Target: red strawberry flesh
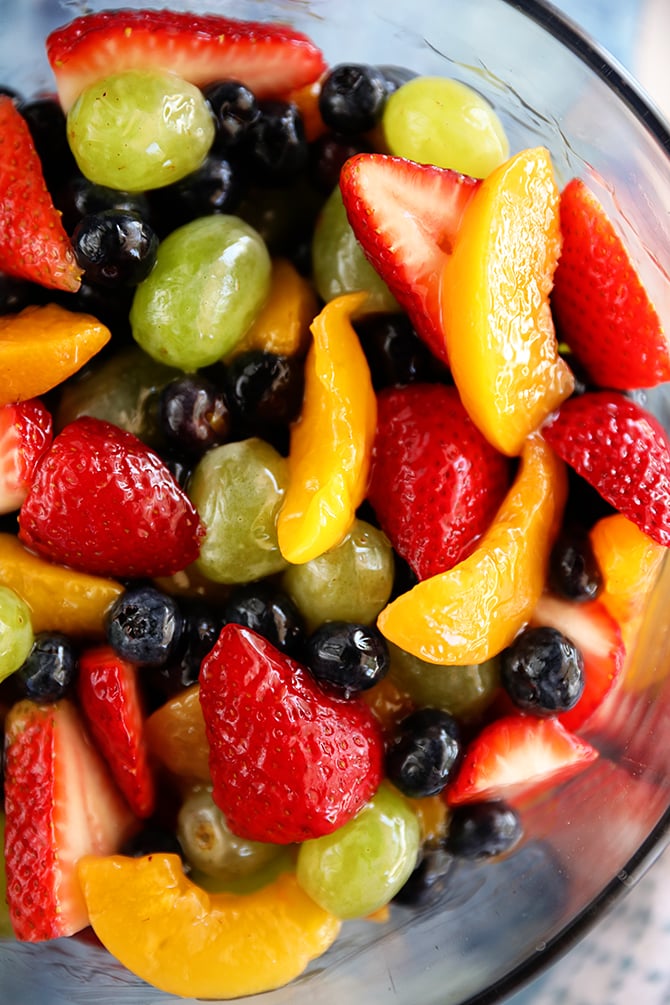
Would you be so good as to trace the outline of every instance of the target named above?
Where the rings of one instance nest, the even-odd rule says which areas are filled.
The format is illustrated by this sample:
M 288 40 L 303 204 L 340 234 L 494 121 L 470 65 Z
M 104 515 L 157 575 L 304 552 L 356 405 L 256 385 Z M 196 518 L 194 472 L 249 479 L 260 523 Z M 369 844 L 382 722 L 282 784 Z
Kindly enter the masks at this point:
M 26 496 L 38 463 L 52 441 L 52 417 L 40 399 L 30 399 L 25 401 L 0 407 L 0 513 L 8 513 L 19 508 Z

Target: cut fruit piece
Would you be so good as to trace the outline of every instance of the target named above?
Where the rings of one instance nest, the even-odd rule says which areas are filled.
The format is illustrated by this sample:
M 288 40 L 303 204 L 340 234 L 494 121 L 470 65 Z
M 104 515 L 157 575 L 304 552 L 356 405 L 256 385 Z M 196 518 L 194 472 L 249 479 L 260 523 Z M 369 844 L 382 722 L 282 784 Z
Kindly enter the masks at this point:
M 569 182 L 561 194 L 560 215 L 563 244 L 551 300 L 555 319 L 562 341 L 566 342 L 591 382 L 600 387 L 622 389 L 649 388 L 670 379 L 670 347 L 660 319 L 644 287 L 621 238 L 596 197 L 579 178 Z
M 9 910 L 15 934 L 20 940 L 34 942 L 73 934 L 88 925 L 88 915 L 75 868 L 81 856 L 91 854 L 109 855 L 120 847 L 135 827 L 135 822 L 88 737 L 74 705 L 65 698 L 56 704 L 41 706 L 25 699 L 10 710 L 5 724 L 6 742 L 5 773 L 5 853 Z
M 500 798 L 509 799 L 561 782 L 582 770 L 599 756 L 597 750 L 585 741 L 568 732 L 562 724 L 553 718 L 542 719 L 524 715 L 511 715 L 497 720 L 483 729 L 469 746 L 455 780 L 447 788 L 445 796 L 448 805 L 454 806 L 466 803 Z
M 340 187 L 349 222 L 368 259 L 408 314 L 417 332 L 437 358 L 447 362 L 447 352 L 440 305 L 440 277 L 447 258 L 451 251 L 467 205 L 482 182 L 459 172 L 379 154 L 358 154 L 348 159 L 341 172 Z
M 376 401 L 367 361 L 350 321 L 351 317 L 367 298 L 365 293 L 355 293 L 336 298 L 325 307 L 312 325 L 314 341 L 306 360 L 304 401 L 301 416 L 292 428 L 289 458 L 289 484 L 277 523 L 279 547 L 285 559 L 294 564 L 302 564 L 318 557 L 341 542 L 353 524 L 356 510 L 363 500 L 366 490 L 377 415 Z
M 548 299 L 561 246 L 558 211 L 559 195 L 549 154 L 543 147 L 518 153 L 485 179 L 466 209 L 452 254 L 446 261 L 442 279 L 443 322 L 451 370 L 465 407 L 483 434 L 504 454 L 518 455 L 526 439 L 573 390 L 574 377 L 559 353 Z
M 17 314 L 0 317 L 0 371 L 3 375 L 0 390 L 0 405 L 23 401 L 44 394 L 82 368 L 111 338 L 110 330 L 88 314 L 71 312 L 55 304 L 31 306 Z
M 137 860 L 116 855 L 105 858 L 88 857 L 80 863 L 79 873 L 93 929 L 104 946 L 129 970 L 169 994 L 208 999 L 232 998 L 263 992 L 283 985 L 298 976 L 312 959 L 323 953 L 335 941 L 341 922 L 318 906 L 302 891 L 293 874 L 284 873 L 264 889 L 245 895 L 227 893 L 209 894 L 186 878 L 178 856 L 157 853 Z
M 321 52 L 305 35 L 286 26 L 239 21 L 216 15 L 199 15 L 184 11 L 118 9 L 84 15 L 55 30 L 47 39 L 47 55 L 55 77 L 62 106 L 66 112 L 85 87 L 110 73 L 139 68 L 154 68 L 169 71 L 199 87 L 220 80 L 239 80 L 252 90 L 258 98 L 275 97 L 314 81 L 326 68 Z
M 52 442 L 52 416 L 39 399 L 25 401 L 0 406 L 0 514 L 6 514 L 18 509 L 26 498 L 37 464 Z
M 204 718 L 199 697 L 199 685 L 195 684 L 173 697 L 149 716 L 146 723 L 146 736 L 150 751 L 169 771 L 180 778 L 206 782 L 211 780 L 209 765 L 209 746 L 206 735 Z
M 527 439 L 522 453 L 520 469 L 491 526 L 469 557 L 448 571 L 425 580 L 387 606 L 378 617 L 378 626 L 387 639 L 404 650 L 430 663 L 460 666 L 483 663 L 508 645 L 528 620 L 543 590 L 550 551 L 559 527 L 567 491 L 567 481 L 564 466 L 538 433 Z
M 54 564 L 32 553 L 13 534 L 1 533 L 0 538 L 0 581 L 20 595 L 30 609 L 33 628 L 36 634 L 44 631 L 57 632 L 78 637 L 102 637 L 104 633 L 104 620 L 107 610 L 124 589 L 120 584 L 110 579 L 93 576 Z

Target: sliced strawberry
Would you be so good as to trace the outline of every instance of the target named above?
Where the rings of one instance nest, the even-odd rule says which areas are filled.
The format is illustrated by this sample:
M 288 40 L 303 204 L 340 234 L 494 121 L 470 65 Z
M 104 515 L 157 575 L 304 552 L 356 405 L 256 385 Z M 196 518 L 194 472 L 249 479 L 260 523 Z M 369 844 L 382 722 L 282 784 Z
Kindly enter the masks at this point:
M 340 175 L 340 187 L 349 222 L 367 257 L 408 314 L 417 332 L 438 359 L 447 362 L 447 351 L 443 331 L 440 301 L 441 276 L 444 264 L 451 251 L 465 209 L 481 181 L 448 169 L 416 163 L 399 157 L 364 153 L 353 156 L 345 164 Z
M 88 85 L 110 74 L 132 69 L 165 69 L 200 87 L 222 79 L 234 79 L 246 84 L 259 99 L 275 96 L 310 83 L 319 77 L 326 68 L 322 53 L 309 38 L 287 26 L 239 21 L 217 15 L 161 10 L 118 9 L 84 15 L 56 30 L 46 40 L 47 55 L 55 76 L 61 104 L 66 112 Z
M 64 428 L 43 457 L 19 516 L 20 538 L 29 547 L 55 562 L 93 574 L 134 577 L 170 575 L 184 568 L 197 558 L 204 529 L 192 504 L 161 459 L 133 435 L 105 421 L 82 416 Z
M 598 756 L 598 752 L 587 742 L 567 731 L 563 725 L 554 718 L 543 719 L 519 714 L 506 716 L 496 720 L 482 730 L 469 745 L 456 777 L 446 790 L 446 798 L 448 805 L 498 798 L 514 798 L 560 782 L 582 770 Z
M 52 442 L 53 424 L 51 414 L 38 398 L 0 407 L 0 514 L 10 513 L 19 508 L 25 499 L 39 461 Z
M 454 387 L 437 384 L 414 384 L 406 387 L 384 390 L 378 396 L 378 413 L 368 497 L 382 528 L 399 554 L 408 562 L 421 580 L 445 571 L 468 556 L 494 517 L 510 484 L 511 472 L 509 459 L 492 447 L 471 421 Z
M 77 265 L 69 238 L 63 227 L 60 214 L 55 208 L 45 182 L 41 163 L 27 124 L 10 97 L 0 94 L 0 272 L 37 283 L 45 287 L 75 292 L 80 285 L 82 271 Z
M 560 217 L 563 241 L 562 252 L 555 274 L 552 307 L 561 338 L 567 343 L 591 381 L 599 387 L 620 389 L 647 388 L 670 379 L 670 347 L 659 317 L 641 281 L 624 244 L 598 200 L 580 179 L 574 178 L 561 194 Z
M 603 498 L 658 543 L 666 546 L 670 545 L 670 441 L 659 422 L 648 412 L 634 401 L 615 391 L 586 392 L 567 400 L 542 428 L 543 435 L 557 454 L 598 491 Z
M 584 660 L 584 690 L 577 704 L 570 710 L 557 716 L 565 728 L 574 731 L 588 723 L 589 719 L 619 678 L 624 665 L 625 651 L 620 628 L 603 604 L 597 600 L 581 604 L 575 604 L 547 594 L 540 599 L 532 617 L 532 624 L 538 626 L 545 625 L 555 628 L 571 640 L 581 652 Z
M 118 786 L 135 815 L 140 818 L 147 818 L 154 812 L 156 800 L 154 778 L 149 763 L 141 697 L 138 685 L 136 667 L 120 658 L 110 646 L 100 646 L 84 650 L 79 659 L 78 692 L 82 710 L 89 729 L 98 749 L 102 754 Z
M 77 877 L 76 864 L 86 854 L 110 854 L 118 851 L 137 824 L 89 739 L 74 706 L 67 700 L 43 707 L 25 699 L 10 710 L 5 723 L 5 857 L 10 917 L 17 939 L 34 942 L 73 934 L 88 925 L 87 911 Z

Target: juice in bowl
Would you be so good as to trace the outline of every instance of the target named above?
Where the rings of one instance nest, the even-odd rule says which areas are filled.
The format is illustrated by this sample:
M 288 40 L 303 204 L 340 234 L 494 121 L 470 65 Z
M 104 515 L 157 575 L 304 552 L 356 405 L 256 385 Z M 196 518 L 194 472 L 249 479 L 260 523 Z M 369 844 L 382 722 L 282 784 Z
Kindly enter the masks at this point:
M 27 98 L 60 88 L 72 148 L 50 146 L 42 165 L 64 226 L 49 279 L 4 286 L 6 407 L 32 431 L 36 457 L 3 521 L 1 581 L 24 629 L 7 633 L 20 650 L 3 684 L 8 898 L 14 930 L 0 946 L 2 993 L 14 1003 L 235 998 L 266 990 L 268 1001 L 462 1002 L 505 995 L 567 946 L 664 847 L 667 822 L 667 445 L 646 409 L 662 412 L 667 363 L 669 135 L 629 82 L 543 4 L 494 2 L 435 5 L 326 3 L 217 3 L 202 13 L 261 23 L 250 46 L 245 26 L 224 72 L 199 77 L 222 26 L 204 22 L 198 55 L 179 62 L 180 102 L 191 110 L 190 135 L 147 182 L 138 135 L 164 139 L 146 93 L 164 86 L 164 52 L 184 54 L 194 19 L 115 12 L 87 49 L 68 23 L 81 12 L 55 3 L 2 12 L 1 81 Z M 90 181 L 123 192 L 138 250 L 125 284 L 95 273 L 83 217 L 101 191 L 77 180 L 72 154 Z M 223 167 L 195 192 L 169 176 L 175 165 L 187 176 L 253 111 L 259 98 L 266 130 L 264 170 L 253 157 L 237 175 Z M 29 655 L 33 634 L 58 632 L 74 640 L 72 683 L 49 695 Z M 241 78 L 233 117 L 219 114 L 230 93 L 206 85 Z M 351 107 L 352 74 L 331 69 L 351 63 L 371 66 Z M 139 95 L 143 119 L 121 136 L 119 122 Z M 632 304 L 628 316 L 605 279 L 614 275 Z M 453 79 L 475 111 L 454 114 Z M 5 130 L 17 128 L 14 102 L 4 101 Z M 193 404 L 197 391 L 209 395 L 201 422 Z M 282 146 L 266 124 L 283 116 Z M 213 329 L 193 337 L 200 311 Z M 447 107 L 458 127 L 442 136 Z

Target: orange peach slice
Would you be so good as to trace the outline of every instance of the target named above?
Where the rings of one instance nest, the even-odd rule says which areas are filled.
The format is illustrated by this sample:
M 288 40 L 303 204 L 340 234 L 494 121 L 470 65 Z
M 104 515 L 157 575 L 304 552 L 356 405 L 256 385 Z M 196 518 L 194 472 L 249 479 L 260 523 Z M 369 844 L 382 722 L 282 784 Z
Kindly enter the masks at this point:
M 55 304 L 48 304 L 43 306 L 30 306 L 17 314 L 0 317 L 0 371 L 2 378 L 0 389 L 0 405 L 28 399 L 45 393 L 76 372 L 110 340 L 111 332 L 91 315 L 69 311 Z
M 564 465 L 538 433 L 526 441 L 521 457 L 520 469 L 491 526 L 470 556 L 447 572 L 426 579 L 388 605 L 379 615 L 378 626 L 387 639 L 428 663 L 459 666 L 484 663 L 508 645 L 528 620 L 543 590 L 550 552 L 558 530 L 567 492 L 567 480 Z
M 167 769 L 179 778 L 207 782 L 211 780 L 209 765 L 209 746 L 206 735 L 204 719 L 199 698 L 199 685 L 195 684 L 170 699 L 148 717 L 145 726 L 145 733 L 150 751 Z
M 443 321 L 451 369 L 465 407 L 478 428 L 499 451 L 512 456 L 519 455 L 525 438 L 573 391 L 574 379 L 567 364 L 560 358 L 548 299 L 560 251 L 559 196 L 548 151 L 538 148 L 523 151 L 503 164 L 484 180 L 468 205 L 451 256 L 446 260 L 442 280 Z
M 163 991 L 192 998 L 225 999 L 262 992 L 284 985 L 299 975 L 312 959 L 322 954 L 333 943 L 340 929 L 340 921 L 316 905 L 298 885 L 294 874 L 284 873 L 268 886 L 249 894 L 208 893 L 186 878 L 178 855 L 156 854 L 138 859 L 116 856 L 83 858 L 79 864 L 79 875 L 92 927 L 103 945 L 129 970 Z

